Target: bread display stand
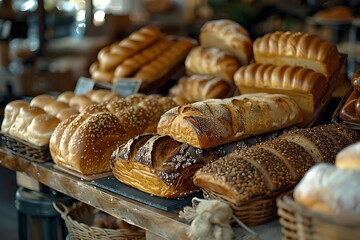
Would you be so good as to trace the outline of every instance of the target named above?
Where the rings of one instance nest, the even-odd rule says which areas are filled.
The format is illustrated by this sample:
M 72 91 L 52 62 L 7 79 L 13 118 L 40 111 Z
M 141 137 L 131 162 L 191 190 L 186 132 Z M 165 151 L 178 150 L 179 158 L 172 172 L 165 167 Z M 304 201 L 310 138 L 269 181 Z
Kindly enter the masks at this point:
M 280 217 L 280 223 L 282 227 L 282 233 L 283 239 L 316 239 L 341 240 L 360 239 L 360 219 L 349 216 L 333 216 L 316 213 L 302 206 L 295 201 L 291 195 L 285 195 L 277 200 L 278 209 L 278 213 Z
M 112 171 L 102 173 L 87 175 L 81 173 L 66 167 L 61 165 L 55 164 L 54 163 L 54 168 L 56 169 L 64 172 L 80 179 L 80 180 L 93 181 L 93 180 L 108 177 L 113 176 L 113 175 Z
M 2 140 L 5 147 L 5 148 L 13 154 L 20 157 L 33 161 L 41 163 L 44 162 L 51 161 L 52 159 L 50 154 L 49 147 L 48 145 L 42 146 L 38 146 L 16 137 L 2 131 L 0 131 L 1 140 Z

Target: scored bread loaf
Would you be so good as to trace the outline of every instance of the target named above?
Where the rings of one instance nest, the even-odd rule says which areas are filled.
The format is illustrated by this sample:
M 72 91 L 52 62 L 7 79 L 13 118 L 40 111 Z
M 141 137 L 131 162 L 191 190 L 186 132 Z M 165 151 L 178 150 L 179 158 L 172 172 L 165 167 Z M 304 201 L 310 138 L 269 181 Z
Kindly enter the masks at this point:
M 107 71 L 114 70 L 116 66 L 129 57 L 153 43 L 160 38 L 162 34 L 157 27 L 153 26 L 145 26 L 136 31 L 132 33 L 127 37 L 122 40 L 104 48 L 98 53 L 98 58 L 100 70 Z
M 253 51 L 255 62 L 265 64 L 272 64 L 280 66 L 285 65 L 296 66 L 300 66 L 311 69 L 315 71 L 324 74 L 329 80 L 334 74 L 334 73 L 338 68 L 340 64 L 340 55 L 335 45 L 325 40 L 316 35 L 302 32 L 286 32 L 276 31 L 278 32 L 268 33 L 263 36 L 256 39 L 253 44 Z
M 184 58 L 190 50 L 194 46 L 193 42 L 189 39 L 185 38 L 181 38 L 176 41 L 165 51 L 160 55 L 147 64 L 141 67 L 138 72 L 137 71 L 133 78 L 138 78 L 147 83 L 152 82 L 159 78 L 159 76 L 163 76 L 177 63 L 183 58 Z
M 228 51 L 235 55 L 239 61 L 242 66 L 249 63 L 252 56 L 252 41 L 247 30 L 240 25 L 236 22 L 228 19 L 221 19 L 219 20 L 214 20 L 206 22 L 201 28 L 199 37 L 200 41 L 200 45 L 206 47 L 212 47 Z
M 206 100 L 174 108 L 162 115 L 157 128 L 158 134 L 167 135 L 180 142 L 185 142 L 195 147 L 202 148 L 208 148 L 224 144 L 233 141 L 256 135 L 281 129 L 294 125 L 302 121 L 302 115 L 301 111 L 295 102 L 286 95 L 278 94 L 272 94 L 260 93 L 256 94 L 246 94 L 230 98 L 222 99 L 214 99 Z
M 209 75 L 205 75 L 197 74 L 187 77 L 182 77 L 175 86 L 172 87 L 169 92 L 171 96 L 177 96 L 185 98 L 188 103 L 200 101 L 213 98 L 223 98 L 227 97 L 231 89 L 230 85 L 226 81 L 216 77 Z
M 169 48 L 172 44 L 172 42 L 168 39 L 164 38 L 159 40 L 152 45 L 130 58 L 127 59 L 117 66 L 114 73 L 114 77 L 117 78 L 126 77 L 130 76 L 143 66 L 151 61 L 158 56 L 163 53 L 165 49 Z
M 54 162 L 84 174 L 92 174 L 110 171 L 109 164 L 111 152 L 120 144 L 137 135 L 147 132 L 153 132 L 156 130 L 157 122 L 160 118 L 161 114 L 176 105 L 171 99 L 157 95 L 152 95 L 137 94 L 124 98 L 116 98 L 97 104 L 88 105 L 78 116 L 74 115 L 68 120 L 62 122 L 54 131 L 50 139 L 50 152 Z
M 291 97 L 299 106 L 303 114 L 304 118 L 301 126 L 307 126 L 313 119 L 316 110 L 322 101 L 325 94 L 328 90 L 328 84 L 325 76 L 312 70 L 297 66 L 277 66 L 270 64 L 264 64 L 254 63 L 249 65 L 241 67 L 237 70 L 234 76 L 235 84 L 241 94 L 256 93 L 261 92 L 285 94 Z
M 112 157 L 112 169 L 115 177 L 121 182 L 153 195 L 166 198 L 174 198 L 183 197 L 192 193 L 198 189 L 193 183 L 192 178 L 195 172 L 201 167 L 215 159 L 215 154 L 213 150 L 203 150 L 192 147 L 187 144 L 178 142 L 167 136 L 161 136 L 157 134 L 144 134 L 131 139 L 125 144 L 119 147 L 114 153 Z
M 238 61 L 233 55 L 228 52 L 215 48 L 210 48 L 199 46 L 192 49 L 186 58 L 185 63 L 186 71 L 189 76 L 196 74 L 206 74 L 215 76 L 225 80 L 231 85 L 234 83 L 233 76 L 236 71 L 240 66 Z
M 334 164 L 337 151 L 331 151 L 334 155 L 330 156 L 328 152 L 331 147 L 339 145 L 338 141 L 346 142 L 348 139 L 345 134 L 341 135 L 341 139 L 336 140 L 332 139 L 331 140 L 317 136 L 310 135 L 316 133 L 321 133 L 322 129 L 328 129 L 329 133 L 339 134 L 339 129 L 344 129 L 353 136 L 357 136 L 352 141 L 352 143 L 360 140 L 360 134 L 355 131 L 344 126 L 330 125 L 323 125 L 318 127 L 302 129 L 301 130 L 310 134 L 296 141 L 282 136 L 294 134 L 287 132 L 275 139 L 259 143 L 245 149 L 231 153 L 201 168 L 194 176 L 194 184 L 199 187 L 210 193 L 215 193 L 222 198 L 230 202 L 237 204 L 258 199 L 266 198 L 295 186 L 295 185 L 311 167 L 317 163 L 321 163 L 324 158 L 318 158 L 312 153 L 316 148 L 321 156 L 329 156 Z M 329 148 L 323 148 L 319 146 L 327 144 Z M 306 141 L 309 144 L 303 144 L 302 141 Z M 334 148 L 339 151 L 339 147 Z

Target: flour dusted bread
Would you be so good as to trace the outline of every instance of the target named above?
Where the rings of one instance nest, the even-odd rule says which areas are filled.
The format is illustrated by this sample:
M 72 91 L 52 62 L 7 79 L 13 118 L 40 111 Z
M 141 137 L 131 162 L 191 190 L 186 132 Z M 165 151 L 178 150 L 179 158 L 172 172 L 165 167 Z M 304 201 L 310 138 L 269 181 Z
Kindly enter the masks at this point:
M 144 134 L 131 139 L 125 144 L 119 147 L 114 153 L 112 159 L 114 176 L 121 182 L 153 195 L 168 198 L 172 198 L 183 197 L 192 193 L 198 189 L 193 183 L 192 178 L 195 172 L 207 163 L 215 159 L 215 150 L 203 150 L 192 147 L 187 144 L 178 142 L 167 136 L 161 136 L 157 134 Z
M 315 71 L 324 74 L 329 80 L 340 65 L 340 58 L 339 53 L 335 45 L 327 41 L 322 39 L 317 35 L 300 32 L 286 32 L 276 31 L 278 32 L 269 33 L 256 39 L 253 44 L 253 51 L 255 62 L 265 64 L 272 64 L 280 66 L 285 65 L 296 66 L 300 66 L 311 69 Z
M 181 142 L 185 142 L 195 147 L 202 148 L 208 148 L 224 144 L 233 141 L 256 135 L 281 129 L 291 126 L 302 121 L 302 115 L 301 111 L 295 102 L 286 95 L 260 93 L 258 94 L 246 94 L 230 98 L 222 99 L 212 99 L 173 108 L 162 115 L 157 128 L 158 133 L 164 135 L 169 135 L 174 139 Z
M 212 47 L 231 52 L 233 54 L 234 54 L 239 61 L 242 66 L 249 63 L 252 56 L 252 41 L 249 35 L 248 31 L 239 24 L 234 21 L 226 19 L 221 19 L 219 20 L 214 20 L 206 22 L 200 29 L 200 45 L 206 47 Z
M 236 71 L 240 66 L 239 62 L 233 55 L 228 52 L 221 50 L 217 48 L 211 48 L 199 46 L 192 49 L 186 58 L 185 63 L 186 71 L 189 76 L 196 74 L 206 74 L 215 76 L 225 80 L 231 85 L 233 85 L 233 76 Z
M 302 126 L 306 126 L 311 122 L 318 107 L 328 89 L 328 84 L 325 76 L 312 70 L 297 66 L 277 66 L 270 64 L 264 64 L 254 63 L 243 67 L 242 67 L 237 70 L 234 76 L 235 83 L 240 93 L 243 94 L 263 92 L 285 94 L 291 97 L 299 106 L 303 114 L 304 118 L 301 124 Z
M 199 187 L 210 193 L 214 193 L 228 201 L 237 204 L 241 204 L 253 200 L 267 198 L 279 192 L 285 191 L 294 186 L 300 181 L 304 174 L 317 163 L 324 163 L 325 158 L 319 158 L 312 153 L 316 146 L 327 144 L 327 148 L 318 148 L 318 152 L 320 156 L 328 156 L 335 162 L 336 155 L 340 150 L 338 141 L 346 142 L 350 144 L 360 140 L 359 133 L 344 126 L 330 125 L 323 125 L 312 128 L 301 129 L 311 134 L 295 141 L 282 137 L 292 133 L 286 132 L 275 139 L 262 142 L 224 156 L 200 169 L 194 176 L 194 184 Z M 334 138 L 330 140 L 319 135 L 311 135 L 316 133 L 320 134 L 325 128 L 331 134 L 339 134 L 339 128 L 345 129 L 349 133 L 357 136 L 350 142 L 346 140 L 348 139 L 345 135 L 338 135 L 339 139 Z M 321 184 L 323 180 L 318 177 L 315 180 L 317 184 Z M 337 151 L 330 150 L 333 155 L 329 156 L 329 149 L 334 147 Z M 334 186 L 338 185 L 335 182 L 336 177 L 334 175 Z M 309 186 L 313 185 L 311 181 L 308 181 Z M 308 144 L 302 144 L 305 140 Z

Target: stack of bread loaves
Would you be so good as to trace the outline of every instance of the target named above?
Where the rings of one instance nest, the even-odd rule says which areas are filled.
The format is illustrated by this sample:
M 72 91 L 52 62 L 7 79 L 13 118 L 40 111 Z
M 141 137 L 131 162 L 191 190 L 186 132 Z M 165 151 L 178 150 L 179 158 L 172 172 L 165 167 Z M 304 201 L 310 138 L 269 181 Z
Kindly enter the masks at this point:
M 137 94 L 124 98 L 117 98 L 106 101 L 99 104 L 93 104 L 84 109 L 78 116 L 74 116 L 60 123 L 56 128 L 50 139 L 50 153 L 55 163 L 76 171 L 86 175 L 100 173 L 110 171 L 110 159 L 112 153 L 118 145 L 139 134 L 149 132 L 154 132 L 158 122 L 162 113 L 175 106 L 175 103 L 170 98 L 157 95 L 150 95 Z
M 184 38 L 171 38 L 165 35 L 155 26 L 145 26 L 134 32 L 127 37 L 104 48 L 98 54 L 98 61 L 93 63 L 90 68 L 90 72 L 92 79 L 101 82 L 114 83 L 123 78 L 132 78 L 141 79 L 143 83 L 147 84 L 152 83 L 158 80 L 166 74 L 178 63 L 182 60 L 194 45 L 190 39 Z
M 235 210 L 242 206 L 246 207 L 249 204 L 268 199 L 272 201 L 267 206 L 272 206 L 276 209 L 276 204 L 275 200 L 278 195 L 292 188 L 303 176 L 309 169 L 317 163 L 335 163 L 336 154 L 347 146 L 360 140 L 360 136 L 359 132 L 348 128 L 344 125 L 322 125 L 318 127 L 297 129 L 289 131 L 281 135 L 276 139 L 263 142 L 225 156 L 207 165 L 198 171 L 194 177 L 194 181 L 195 185 L 201 188 L 211 196 L 215 196 L 223 199 L 230 203 Z M 263 219 L 257 215 L 257 217 L 264 222 L 274 218 L 276 214 L 276 210 L 270 209 L 263 209 L 269 212 L 273 211 L 274 215 Z M 252 224 L 256 216 L 242 220 Z M 243 213 L 239 213 L 240 217 L 244 217 Z M 311 180 L 309 185 L 314 185 Z M 332 202 L 332 197 L 328 199 Z M 258 212 L 259 216 L 263 213 Z
M 254 41 L 253 48 L 254 58 L 255 62 L 249 65 L 241 67 L 234 75 L 235 83 L 238 89 L 241 94 L 262 92 L 287 94 L 296 101 L 303 113 L 304 119 L 300 126 L 304 127 L 309 125 L 314 118 L 316 110 L 320 106 L 324 105 L 324 96 L 332 89 L 328 86 L 334 86 L 334 74 L 338 69 L 340 65 L 340 56 L 335 45 L 324 40 L 316 35 L 299 32 L 274 32 L 258 38 Z
M 190 103 L 212 98 L 224 98 L 229 95 L 234 84 L 233 76 L 236 70 L 242 65 L 248 64 L 252 57 L 252 41 L 247 30 L 237 23 L 231 20 L 222 19 L 220 20 L 214 20 L 206 22 L 200 29 L 200 46 L 193 48 L 188 55 L 185 62 L 186 72 L 188 76 L 180 79 L 177 85 L 170 90 L 170 95 L 175 96 L 177 101 L 181 104 Z
M 352 76 L 351 80 L 352 90 L 351 94 L 347 97 L 346 101 L 342 107 L 341 108 L 339 115 L 341 119 L 345 121 L 359 124 L 360 122 L 360 69 L 358 69 Z

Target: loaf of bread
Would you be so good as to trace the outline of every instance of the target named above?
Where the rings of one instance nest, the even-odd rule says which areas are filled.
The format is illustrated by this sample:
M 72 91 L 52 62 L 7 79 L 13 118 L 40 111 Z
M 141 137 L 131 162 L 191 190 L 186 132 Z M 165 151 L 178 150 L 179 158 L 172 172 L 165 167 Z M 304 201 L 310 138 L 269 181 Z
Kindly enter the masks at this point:
M 228 96 L 231 90 L 231 88 L 227 81 L 221 79 L 210 75 L 205 75 L 198 74 L 187 77 L 183 77 L 179 79 L 178 83 L 169 90 L 169 95 L 176 97 L 183 97 L 187 103 L 190 103 L 204 100 L 214 98 L 220 98 L 218 99 L 224 98 Z
M 134 32 L 127 37 L 122 40 L 104 48 L 98 53 L 98 57 L 99 65 L 101 71 L 113 71 L 116 67 L 118 65 L 126 59 L 132 56 L 146 47 L 158 40 L 162 35 L 158 28 L 154 26 L 145 26 Z
M 170 98 L 157 95 L 150 95 L 136 94 L 125 98 L 116 98 L 97 104 L 92 104 L 85 108 L 78 116 L 74 115 L 68 120 L 64 121 L 56 128 L 51 137 L 49 146 L 51 155 L 55 163 L 59 164 L 84 174 L 92 174 L 110 171 L 110 157 L 111 153 L 118 145 L 139 134 L 149 132 L 154 132 L 161 115 L 176 104 Z
M 220 196 L 224 199 L 235 204 L 244 203 L 256 199 L 266 198 L 275 194 L 275 193 L 284 191 L 294 186 L 312 166 L 325 160 L 334 164 L 337 152 L 331 149 L 330 146 L 338 151 L 351 139 L 350 144 L 360 140 L 360 134 L 354 130 L 350 129 L 343 125 L 324 125 L 316 127 L 300 129 L 303 137 L 296 139 L 288 137 L 301 135 L 297 132 L 287 132 L 273 140 L 266 141 L 238 151 L 229 154 L 201 168 L 194 176 L 194 184 L 208 192 L 214 193 Z M 328 135 L 338 136 L 330 139 Z M 327 144 L 327 148 L 319 147 Z M 324 134 L 324 129 L 329 132 Z M 330 155 L 329 151 L 336 155 Z M 316 151 L 319 156 L 313 153 Z
M 58 95 L 57 100 L 58 101 L 64 102 L 68 104 L 69 104 L 71 98 L 75 96 L 75 93 L 72 91 L 65 91 Z
M 135 55 L 125 60 L 115 68 L 114 77 L 117 78 L 127 77 L 130 76 L 143 66 L 151 61 L 161 54 L 172 45 L 172 41 L 168 39 L 164 38 L 159 40 L 152 45 Z
M 29 106 L 29 103 L 23 100 L 15 100 L 10 102 L 5 106 L 4 113 L 4 118 L 2 122 L 1 129 L 2 132 L 8 133 L 10 129 L 10 128 L 13 124 L 19 113 L 21 108 L 27 106 Z
M 263 92 L 285 94 L 291 97 L 299 106 L 303 114 L 304 118 L 300 126 L 307 126 L 314 116 L 314 114 L 318 107 L 322 102 L 324 96 L 328 89 L 328 84 L 325 76 L 312 70 L 297 66 L 277 66 L 269 64 L 264 64 L 254 63 L 249 65 L 241 67 L 235 72 L 234 79 L 235 83 L 238 89 L 241 94 L 256 93 Z
M 197 149 L 186 144 L 178 142 L 167 136 L 161 136 L 157 134 L 146 134 L 144 135 L 136 136 L 120 147 L 114 153 L 112 159 L 112 169 L 115 177 L 121 182 L 153 195 L 166 198 L 174 198 L 183 197 L 192 193 L 199 189 L 193 183 L 192 178 L 195 172 L 206 164 L 214 160 L 216 155 L 212 149 L 205 150 Z
M 30 105 L 34 107 L 38 107 L 39 108 L 44 109 L 45 106 L 50 103 L 56 100 L 53 96 L 45 94 L 40 94 L 42 95 L 38 95 L 31 99 L 33 100 L 30 101 Z
M 233 76 L 236 71 L 240 66 L 240 64 L 237 59 L 233 55 L 228 52 L 221 50 L 217 48 L 210 48 L 199 46 L 192 49 L 186 58 L 185 63 L 186 71 L 189 76 L 196 74 L 206 74 L 215 76 L 225 80 L 231 85 L 233 85 Z
M 90 67 L 90 69 L 89 71 L 92 79 L 98 82 L 108 83 L 112 83 L 111 82 L 114 76 L 114 72 L 111 70 L 102 70 L 98 62 L 94 62 Z
M 236 22 L 228 19 L 222 19 L 218 20 L 214 20 L 206 22 L 200 29 L 200 45 L 206 47 L 210 47 L 217 48 L 223 50 L 228 51 L 235 55 L 241 65 L 245 65 L 249 63 L 252 57 L 252 41 L 247 30 L 240 25 Z
M 317 20 L 334 21 L 348 21 L 352 20 L 353 16 L 351 8 L 350 8 L 347 6 L 335 6 L 326 9 L 322 9 L 318 11 L 314 14 L 314 18 Z
M 310 169 L 294 190 L 294 199 L 302 205 L 314 211 L 327 215 L 340 215 L 355 216 L 358 218 L 360 215 L 360 172 L 352 170 L 339 168 L 328 164 L 318 164 Z
M 256 94 L 246 94 L 230 98 L 222 99 L 214 99 L 206 100 L 174 108 L 162 115 L 157 128 L 158 134 L 167 135 L 178 141 L 187 143 L 195 147 L 202 148 L 208 148 L 224 144 L 233 141 L 256 135 L 281 129 L 294 125 L 302 121 L 302 115 L 301 111 L 295 102 L 286 95 L 278 94 L 273 94 L 260 93 Z
M 278 32 L 269 33 L 256 39 L 253 44 L 253 51 L 255 62 L 265 64 L 272 64 L 280 66 L 286 65 L 293 66 L 300 66 L 311 69 L 315 71 L 324 74 L 329 80 L 334 74 L 334 73 L 338 68 L 340 64 L 340 55 L 335 45 L 327 41 L 322 39 L 317 35 L 300 32 L 284 32 L 276 31 Z
M 137 71 L 133 78 L 139 78 L 144 82 L 149 83 L 153 82 L 159 78 L 159 76 L 163 76 L 170 71 L 172 67 L 188 54 L 188 52 L 192 49 L 194 45 L 192 41 L 186 38 L 180 38 L 175 42 L 165 51 L 160 55 L 147 64 L 140 68 L 138 72 Z

